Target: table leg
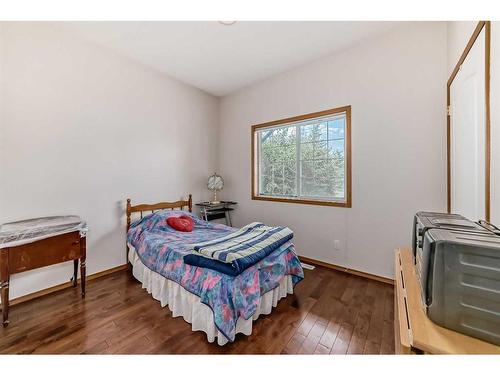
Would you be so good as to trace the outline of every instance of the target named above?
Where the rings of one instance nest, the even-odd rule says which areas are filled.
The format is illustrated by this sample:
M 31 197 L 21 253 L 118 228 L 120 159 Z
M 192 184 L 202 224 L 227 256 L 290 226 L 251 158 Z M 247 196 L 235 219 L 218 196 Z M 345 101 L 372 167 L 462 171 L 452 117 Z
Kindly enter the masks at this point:
M 2 320 L 3 326 L 7 326 L 9 323 L 8 317 L 9 313 L 9 281 L 6 281 L 1 283 L 1 289 L 2 311 Z
M 85 297 L 85 290 L 86 272 L 86 258 L 82 256 L 80 264 L 81 283 L 81 291 L 82 297 Z
M 226 225 L 230 226 L 231 227 L 232 227 L 232 223 L 230 213 L 230 211 L 226 211 L 225 213 Z
M 80 266 L 81 284 L 81 290 L 82 298 L 86 297 L 85 296 L 86 272 L 86 237 L 82 237 L 80 242 L 81 252 Z
M 9 285 L 10 277 L 9 272 L 8 255 L 8 251 L 9 250 L 5 249 L 0 251 L 0 287 L 1 291 L 0 296 L 2 304 L 2 320 L 3 326 L 7 326 L 9 323 L 8 317 L 9 311 Z
M 76 287 L 77 285 L 78 267 L 79 263 L 79 259 L 75 259 L 74 262 L 74 266 L 73 283 L 73 287 Z

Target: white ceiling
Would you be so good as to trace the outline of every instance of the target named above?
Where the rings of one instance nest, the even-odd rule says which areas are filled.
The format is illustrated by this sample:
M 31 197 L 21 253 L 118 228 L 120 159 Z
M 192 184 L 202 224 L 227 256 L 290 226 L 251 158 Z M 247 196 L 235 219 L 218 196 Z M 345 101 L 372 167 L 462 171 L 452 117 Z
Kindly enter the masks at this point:
M 213 21 L 164 21 L 160 22 L 68 22 L 63 26 L 82 37 L 98 44 L 112 49 L 137 61 L 217 96 L 222 96 L 269 77 L 351 46 L 365 39 L 371 38 L 387 31 L 398 24 L 393 22 L 342 22 L 338 21 L 300 22 L 239 21 L 230 26 Z

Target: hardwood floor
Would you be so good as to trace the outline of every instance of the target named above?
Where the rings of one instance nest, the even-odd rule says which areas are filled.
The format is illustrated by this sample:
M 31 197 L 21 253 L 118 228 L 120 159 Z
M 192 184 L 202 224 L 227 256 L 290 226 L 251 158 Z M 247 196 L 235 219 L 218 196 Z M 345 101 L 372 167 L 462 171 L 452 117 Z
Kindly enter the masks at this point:
M 211 353 L 254 354 L 346 354 L 390 354 L 394 352 L 393 315 L 393 288 L 389 285 L 317 266 L 313 271 L 305 270 L 305 279 L 297 285 L 294 295 L 282 300 L 269 316 L 261 316 L 254 324 L 252 336 L 238 335 L 235 341 L 222 347 L 207 342 L 205 332 L 191 332 L 191 326 L 180 317 L 171 318 L 169 308 L 162 308 L 125 270 L 88 282 L 86 300 L 81 300 L 78 289 L 68 289 L 11 307 L 9 327 L 0 328 L 0 353 L 67 353 L 110 354 L 114 353 L 205 354 Z

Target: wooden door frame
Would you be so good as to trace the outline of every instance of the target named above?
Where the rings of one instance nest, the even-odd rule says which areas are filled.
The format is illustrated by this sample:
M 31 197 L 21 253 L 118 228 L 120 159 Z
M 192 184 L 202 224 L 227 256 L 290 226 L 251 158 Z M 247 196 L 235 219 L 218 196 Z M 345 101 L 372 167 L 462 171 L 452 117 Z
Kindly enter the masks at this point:
M 490 115 L 490 57 L 491 25 L 491 21 L 480 21 L 477 25 L 452 73 L 447 83 L 447 212 L 451 213 L 451 134 L 450 91 L 451 85 L 459 70 L 482 30 L 485 29 L 485 220 L 490 221 L 490 180 L 491 146 Z

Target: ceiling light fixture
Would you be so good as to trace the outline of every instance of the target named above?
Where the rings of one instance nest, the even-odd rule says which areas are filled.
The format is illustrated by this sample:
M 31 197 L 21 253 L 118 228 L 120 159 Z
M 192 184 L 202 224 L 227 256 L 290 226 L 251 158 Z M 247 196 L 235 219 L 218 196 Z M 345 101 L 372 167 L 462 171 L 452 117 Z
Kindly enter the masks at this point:
M 226 26 L 230 26 L 236 23 L 236 21 L 217 21 L 221 24 Z

